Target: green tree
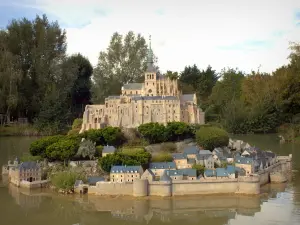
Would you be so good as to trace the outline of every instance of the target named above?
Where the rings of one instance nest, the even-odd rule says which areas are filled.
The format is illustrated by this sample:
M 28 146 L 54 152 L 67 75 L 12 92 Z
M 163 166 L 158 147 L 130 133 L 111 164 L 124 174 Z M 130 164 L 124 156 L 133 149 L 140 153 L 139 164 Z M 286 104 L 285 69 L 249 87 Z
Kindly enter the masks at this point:
M 163 124 L 155 123 L 152 122 L 152 123 L 141 124 L 138 128 L 138 130 L 142 137 L 149 141 L 151 143 L 159 143 L 165 141 L 165 127 Z
M 67 161 L 74 157 L 77 152 L 79 145 L 77 141 L 76 140 L 68 139 L 63 139 L 59 141 L 54 143 L 46 148 L 46 153 L 47 159 L 52 160 L 57 160 L 64 161 L 65 164 L 65 166 Z
M 100 53 L 98 64 L 94 71 L 93 78 L 95 82 L 93 86 L 93 102 L 104 102 L 104 98 L 110 95 L 114 95 L 119 94 L 122 86 L 123 85 L 128 82 L 138 82 L 143 80 L 143 73 L 146 68 L 147 51 L 147 47 L 145 39 L 139 34 L 135 35 L 131 30 L 124 37 L 118 33 L 114 33 L 111 39 L 110 44 L 106 51 Z
M 111 127 L 109 126 L 102 129 L 102 134 L 104 143 L 102 144 L 107 145 L 118 146 L 124 143 L 125 139 L 123 134 L 120 128 L 118 127 Z
M 91 142 L 93 141 L 88 140 L 84 140 L 84 141 L 80 143 L 79 148 L 77 152 L 76 156 L 82 157 L 84 158 L 89 157 L 90 160 L 94 158 L 96 154 L 96 148 L 95 143 Z
M 203 127 L 202 125 L 196 133 L 196 138 L 197 144 L 205 149 L 212 150 L 217 147 L 223 147 L 228 145 L 229 141 L 229 137 L 228 133 L 224 130 L 220 128 L 217 127 L 204 125 Z
M 56 143 L 64 138 L 64 136 L 62 135 L 57 135 L 55 136 L 50 136 L 38 139 L 38 140 L 32 142 L 30 146 L 29 150 L 32 156 L 40 156 L 43 158 L 47 157 L 46 156 L 46 148 L 51 145 L 55 143 Z
M 168 122 L 165 128 L 166 139 L 169 141 L 175 141 L 182 140 L 185 138 L 191 137 L 191 130 L 187 123 L 181 122 Z
M 202 165 L 198 164 L 194 164 L 192 167 L 194 170 L 195 168 L 197 172 L 197 176 L 201 175 L 204 176 L 205 167 Z

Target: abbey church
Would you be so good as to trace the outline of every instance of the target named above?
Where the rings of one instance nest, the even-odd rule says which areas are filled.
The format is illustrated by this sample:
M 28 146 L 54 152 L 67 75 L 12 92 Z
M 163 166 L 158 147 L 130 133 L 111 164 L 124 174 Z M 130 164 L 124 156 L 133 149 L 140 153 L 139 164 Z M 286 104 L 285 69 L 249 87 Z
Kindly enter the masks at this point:
M 95 105 L 86 105 L 84 114 L 82 127 L 80 133 L 90 129 L 99 129 L 107 126 L 131 128 L 137 127 L 142 124 L 152 122 L 156 122 L 164 124 L 174 121 L 178 121 L 193 124 L 204 124 L 204 113 L 197 105 L 197 101 L 196 94 L 182 94 L 178 87 L 178 80 L 167 77 L 158 73 L 154 65 L 153 53 L 150 44 L 147 59 L 147 69 L 144 75 L 145 78 L 144 83 L 130 83 L 126 84 L 122 87 L 120 96 L 108 96 L 105 100 L 105 104 Z

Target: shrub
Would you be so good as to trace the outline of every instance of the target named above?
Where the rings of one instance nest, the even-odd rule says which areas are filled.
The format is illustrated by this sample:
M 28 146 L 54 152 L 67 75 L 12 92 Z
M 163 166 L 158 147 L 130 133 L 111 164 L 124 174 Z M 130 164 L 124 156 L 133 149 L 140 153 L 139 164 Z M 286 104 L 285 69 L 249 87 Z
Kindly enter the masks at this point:
M 73 130 L 69 130 L 67 134 L 68 135 L 70 135 L 79 134 L 80 130 L 81 129 L 71 129 Z
M 73 157 L 76 153 L 79 147 L 79 145 L 77 141 L 73 139 L 63 139 L 59 141 L 55 143 L 54 143 L 46 148 L 46 155 L 48 159 L 53 160 L 58 160 L 63 161 L 65 162 Z
M 74 189 L 74 185 L 76 180 L 81 180 L 85 181 L 85 177 L 84 175 L 77 172 L 64 171 L 62 172 L 58 172 L 52 175 L 51 178 L 51 182 L 54 187 L 59 190 L 69 191 L 73 191 Z
M 121 153 L 129 155 L 132 155 L 145 152 L 145 149 L 141 147 L 124 147 L 121 149 Z
M 173 160 L 172 155 L 169 153 L 159 153 L 161 154 L 153 155 L 151 161 L 154 162 L 172 162 Z
M 107 145 L 118 146 L 124 143 L 125 139 L 123 134 L 120 128 L 118 127 L 112 127 L 108 126 L 110 127 L 106 127 L 101 130 L 102 132 L 102 136 L 104 141 L 103 145 Z
M 166 124 L 165 131 L 166 139 L 169 141 L 175 141 L 182 140 L 186 138 L 188 138 L 192 136 L 191 130 L 188 124 L 187 124 L 183 122 L 170 122 Z
M 96 145 L 96 151 L 95 156 L 97 157 L 101 157 L 102 156 L 103 146 L 102 145 L 98 145 L 97 147 Z
M 169 152 L 173 153 L 171 152 L 176 152 L 177 149 L 176 144 L 175 144 L 171 142 L 165 142 L 167 143 L 162 143 L 161 146 L 161 150 L 165 152 Z
M 95 153 L 96 155 L 96 150 L 95 143 L 91 142 L 93 141 L 88 140 L 84 140 L 84 141 L 80 143 L 76 156 L 82 157 L 84 158 L 89 157 L 90 161 L 93 157 L 94 159 Z
M 72 126 L 72 130 L 79 129 L 80 131 L 82 124 L 83 120 L 80 118 L 78 118 L 74 120 Z
M 141 124 L 138 128 L 138 130 L 142 137 L 149 141 L 151 143 L 158 143 L 162 142 L 166 140 L 165 135 L 165 127 L 163 124 L 155 123 L 148 123 L 144 124 Z
M 194 164 L 192 167 L 192 168 L 197 170 L 197 176 L 201 175 L 199 174 L 204 175 L 205 167 L 202 165 L 198 164 Z
M 196 138 L 197 144 L 205 149 L 212 150 L 217 147 L 220 147 L 227 146 L 229 141 L 229 137 L 228 133 L 224 130 L 220 128 L 211 126 L 201 126 L 196 132 Z
M 82 135 L 83 137 L 96 143 L 96 145 L 103 145 L 103 139 L 102 130 L 100 129 L 92 129 L 85 131 Z
M 35 141 L 31 143 L 30 148 L 29 150 L 32 156 L 40 156 L 43 158 L 47 157 L 46 156 L 46 148 L 54 143 L 58 142 L 58 141 L 63 139 L 65 137 L 62 135 L 57 135 L 55 136 L 51 136 L 42 138 Z

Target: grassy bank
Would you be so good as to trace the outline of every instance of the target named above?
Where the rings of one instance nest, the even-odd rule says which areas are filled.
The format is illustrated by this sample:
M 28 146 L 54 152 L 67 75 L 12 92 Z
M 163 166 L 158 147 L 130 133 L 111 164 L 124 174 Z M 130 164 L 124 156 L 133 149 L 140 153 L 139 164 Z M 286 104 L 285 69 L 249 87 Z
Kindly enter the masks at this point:
M 0 126 L 0 136 L 43 136 L 52 135 L 46 132 L 40 132 L 32 125 L 11 125 L 7 126 Z

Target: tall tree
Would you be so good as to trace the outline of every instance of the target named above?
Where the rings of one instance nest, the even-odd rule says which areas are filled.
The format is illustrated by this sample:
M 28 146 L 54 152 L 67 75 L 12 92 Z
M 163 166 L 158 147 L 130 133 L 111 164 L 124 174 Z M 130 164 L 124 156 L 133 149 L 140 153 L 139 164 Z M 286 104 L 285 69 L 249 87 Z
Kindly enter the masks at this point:
M 206 107 L 207 102 L 210 95 L 212 91 L 212 89 L 218 80 L 219 79 L 219 75 L 217 74 L 215 70 L 213 70 L 211 66 L 207 66 L 206 70 L 201 70 L 195 65 L 191 66 L 185 67 L 184 71 L 181 73 L 180 78 L 180 85 L 183 92 L 187 93 L 192 92 L 196 92 L 198 99 L 198 101 L 200 101 L 202 106 Z
M 115 95 L 120 93 L 121 87 L 124 84 L 128 82 L 138 82 L 143 80 L 143 73 L 146 68 L 147 51 L 147 47 L 145 39 L 139 34 L 135 35 L 131 30 L 124 37 L 118 33 L 114 33 L 111 39 L 110 44 L 106 51 L 100 53 L 97 66 L 94 71 L 93 78 L 94 82 L 93 89 L 93 102 L 103 102 L 105 98 L 110 95 Z

